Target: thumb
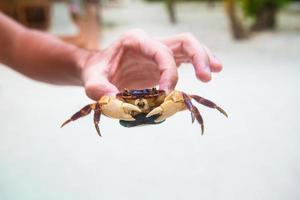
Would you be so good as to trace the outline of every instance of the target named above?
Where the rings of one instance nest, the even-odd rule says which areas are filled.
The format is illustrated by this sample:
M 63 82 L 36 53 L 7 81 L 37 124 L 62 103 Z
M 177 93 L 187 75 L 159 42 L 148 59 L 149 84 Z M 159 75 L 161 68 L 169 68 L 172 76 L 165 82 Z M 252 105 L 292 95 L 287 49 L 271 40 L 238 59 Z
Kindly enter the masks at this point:
M 96 79 L 92 79 L 87 81 L 85 85 L 85 90 L 88 97 L 96 101 L 98 101 L 102 96 L 107 95 L 111 95 L 113 96 L 119 92 L 119 91 L 116 86 L 115 86 L 111 83 L 105 78 L 100 78 Z

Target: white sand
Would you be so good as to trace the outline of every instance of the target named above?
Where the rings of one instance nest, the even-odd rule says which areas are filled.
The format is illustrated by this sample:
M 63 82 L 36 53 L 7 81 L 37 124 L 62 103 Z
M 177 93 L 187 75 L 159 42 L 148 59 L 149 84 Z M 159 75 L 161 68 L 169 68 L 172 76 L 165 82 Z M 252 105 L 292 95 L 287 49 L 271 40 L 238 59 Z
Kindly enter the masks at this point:
M 62 129 L 59 128 L 61 122 L 90 101 L 85 95 L 82 88 L 53 86 L 29 80 L 4 67 L 0 67 L 0 200 L 35 199 L 92 200 L 96 199 L 111 200 L 125 199 L 136 200 L 148 199 L 197 200 L 201 199 L 210 200 L 251 200 L 255 199 L 286 200 L 295 200 L 300 198 L 300 130 L 299 125 L 300 79 L 300 32 L 299 15 L 281 14 L 279 31 L 260 34 L 247 41 L 239 43 L 232 41 L 227 26 L 226 18 L 220 6 L 213 10 L 209 10 L 206 5 L 194 4 L 178 6 L 179 25 L 173 26 L 169 24 L 163 5 L 159 4 L 146 5 L 139 3 L 132 4 L 125 3 L 118 7 L 105 9 L 104 14 L 105 22 L 118 25 L 104 31 L 103 46 L 107 45 L 120 35 L 123 31 L 137 27 L 145 29 L 151 36 L 161 36 L 188 31 L 192 32 L 218 55 L 223 62 L 225 69 L 220 75 L 215 75 L 209 84 L 200 83 L 194 77 L 192 66 L 187 65 L 180 68 L 180 80 L 177 89 L 201 95 L 215 101 L 230 114 L 228 120 L 216 111 L 199 106 L 202 111 L 206 128 L 204 137 L 200 137 L 200 125 L 191 125 L 189 112 L 183 112 L 169 119 L 163 125 L 129 129 L 119 126 L 117 121 L 103 117 L 101 121 L 102 139 L 98 137 L 94 129 L 91 115 Z M 68 25 L 53 27 L 52 31 L 64 32 L 60 29 L 73 30 Z

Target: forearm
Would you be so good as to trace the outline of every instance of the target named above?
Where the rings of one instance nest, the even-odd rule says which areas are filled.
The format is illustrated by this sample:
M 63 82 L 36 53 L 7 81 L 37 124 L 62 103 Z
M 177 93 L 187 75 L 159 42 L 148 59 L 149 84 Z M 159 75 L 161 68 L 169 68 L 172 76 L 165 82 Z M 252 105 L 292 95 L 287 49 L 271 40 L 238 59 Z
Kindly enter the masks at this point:
M 56 84 L 82 85 L 81 75 L 81 69 L 88 55 L 86 51 L 69 44 L 67 44 L 52 36 L 38 31 L 34 31 L 23 27 L 0 13 L 0 62 L 1 62 L 15 70 L 31 78 L 41 81 Z

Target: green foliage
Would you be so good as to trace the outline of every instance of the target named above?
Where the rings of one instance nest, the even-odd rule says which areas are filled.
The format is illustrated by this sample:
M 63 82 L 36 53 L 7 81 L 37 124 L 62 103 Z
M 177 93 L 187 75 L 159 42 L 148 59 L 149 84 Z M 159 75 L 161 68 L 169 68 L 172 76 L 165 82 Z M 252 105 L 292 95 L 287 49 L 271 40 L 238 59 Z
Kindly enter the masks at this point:
M 261 10 L 265 7 L 268 6 L 272 6 L 278 9 L 285 5 L 286 3 L 290 1 L 291 0 L 242 0 L 242 2 L 243 8 L 246 14 L 247 15 L 251 16 L 255 15 Z

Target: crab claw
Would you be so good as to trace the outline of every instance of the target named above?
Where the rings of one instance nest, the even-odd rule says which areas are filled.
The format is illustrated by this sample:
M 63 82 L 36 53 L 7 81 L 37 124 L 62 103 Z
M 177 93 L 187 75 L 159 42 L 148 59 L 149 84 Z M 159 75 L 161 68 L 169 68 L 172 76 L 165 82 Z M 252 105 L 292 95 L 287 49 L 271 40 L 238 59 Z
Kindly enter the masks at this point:
M 157 107 L 150 112 L 148 113 L 146 117 L 150 117 L 154 115 L 161 115 L 154 121 L 156 122 L 160 122 L 173 115 L 178 112 L 186 109 L 186 106 L 184 102 L 184 98 L 181 92 L 175 91 L 173 91 L 165 98 L 164 103 L 163 103 L 158 107 Z
M 106 115 L 107 117 L 119 119 L 127 121 L 135 121 L 131 114 L 135 113 L 133 112 L 140 113 L 141 111 L 137 106 L 127 103 L 121 101 L 115 97 L 109 96 L 104 96 L 99 100 L 99 104 L 101 105 L 101 110 L 102 114 Z

